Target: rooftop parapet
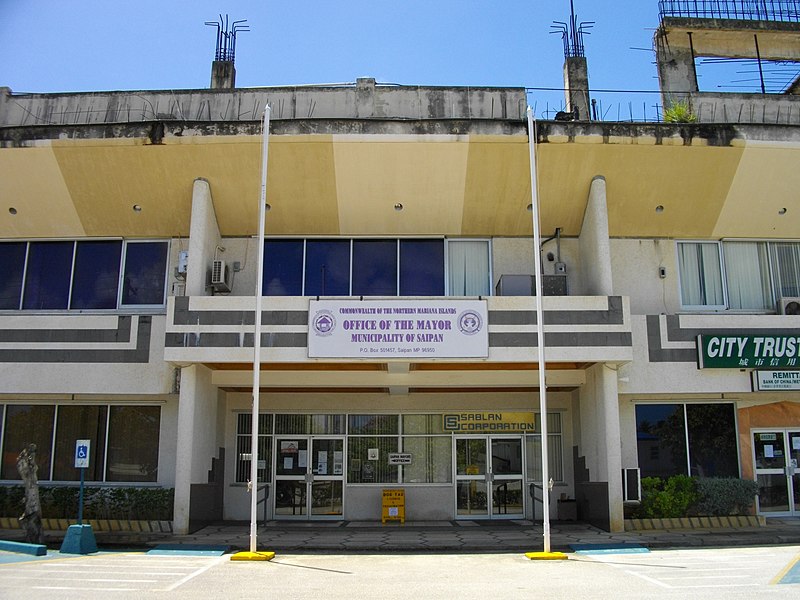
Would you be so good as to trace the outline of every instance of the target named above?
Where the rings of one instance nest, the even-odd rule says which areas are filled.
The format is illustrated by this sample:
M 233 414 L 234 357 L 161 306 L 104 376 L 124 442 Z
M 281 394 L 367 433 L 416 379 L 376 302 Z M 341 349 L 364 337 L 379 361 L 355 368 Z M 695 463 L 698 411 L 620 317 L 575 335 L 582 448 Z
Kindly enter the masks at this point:
M 128 91 L 40 94 L 13 94 L 9 88 L 0 88 L 0 127 L 122 124 L 159 121 L 192 122 L 243 122 L 260 120 L 266 105 L 271 104 L 273 120 L 344 119 L 383 119 L 404 120 L 457 119 L 518 120 L 525 118 L 526 97 L 524 88 L 404 86 L 379 84 L 370 78 L 362 78 L 353 83 L 342 84 L 211 90 Z

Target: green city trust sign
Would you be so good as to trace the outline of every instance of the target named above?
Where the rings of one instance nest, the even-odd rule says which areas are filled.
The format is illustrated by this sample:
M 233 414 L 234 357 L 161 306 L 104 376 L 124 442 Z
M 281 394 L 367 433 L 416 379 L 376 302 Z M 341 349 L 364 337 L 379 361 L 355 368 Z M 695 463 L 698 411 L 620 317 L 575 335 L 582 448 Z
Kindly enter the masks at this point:
M 800 335 L 712 335 L 702 334 L 697 337 L 698 367 L 702 369 L 718 368 L 720 369 L 729 368 L 800 367 Z

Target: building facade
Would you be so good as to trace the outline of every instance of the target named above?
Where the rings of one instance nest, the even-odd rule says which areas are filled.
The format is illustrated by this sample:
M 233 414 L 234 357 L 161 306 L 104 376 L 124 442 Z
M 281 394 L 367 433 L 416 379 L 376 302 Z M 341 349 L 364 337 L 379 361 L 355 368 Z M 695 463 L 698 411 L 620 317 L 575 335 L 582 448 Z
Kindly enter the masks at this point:
M 86 479 L 99 484 L 174 487 L 176 532 L 208 521 L 249 519 L 257 257 L 264 244 L 258 437 L 259 510 L 265 519 L 379 520 L 384 489 L 404 489 L 407 520 L 541 519 L 541 428 L 538 369 L 546 369 L 551 518 L 579 518 L 610 530 L 622 530 L 625 500 L 636 500 L 638 477 L 678 474 L 756 478 L 761 488 L 756 510 L 765 515 L 800 515 L 800 476 L 793 473 L 800 454 L 800 321 L 799 128 L 788 125 L 716 123 L 702 125 L 540 121 L 528 132 L 525 89 L 386 86 L 361 78 L 354 85 L 76 94 L 15 94 L 6 88 L 0 96 L 0 259 L 0 404 L 3 484 L 14 484 L 16 454 L 31 441 L 39 447 L 39 478 L 46 485 L 75 483 L 74 440 L 90 439 L 93 451 Z M 266 105 L 271 105 L 265 239 L 257 239 L 263 138 L 260 119 Z M 530 140 L 534 142 L 543 243 L 536 250 L 532 239 Z M 541 251 L 543 297 L 533 295 L 534 251 Z M 538 301 L 544 314 L 545 356 L 539 357 L 535 315 Z

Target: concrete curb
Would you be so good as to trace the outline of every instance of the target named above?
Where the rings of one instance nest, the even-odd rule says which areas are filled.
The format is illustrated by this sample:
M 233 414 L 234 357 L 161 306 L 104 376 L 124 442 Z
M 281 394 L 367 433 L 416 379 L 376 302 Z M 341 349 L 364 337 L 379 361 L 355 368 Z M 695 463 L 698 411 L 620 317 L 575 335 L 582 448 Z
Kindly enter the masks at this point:
M 0 550 L 11 552 L 33 555 L 34 556 L 44 556 L 47 552 L 46 546 L 39 544 L 0 540 Z

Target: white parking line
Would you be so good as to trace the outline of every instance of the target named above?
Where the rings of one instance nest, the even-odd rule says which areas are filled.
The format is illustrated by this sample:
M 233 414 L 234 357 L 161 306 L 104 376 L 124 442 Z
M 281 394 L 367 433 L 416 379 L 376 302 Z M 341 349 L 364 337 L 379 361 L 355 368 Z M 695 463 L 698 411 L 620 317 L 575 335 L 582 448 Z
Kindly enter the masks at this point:
M 216 565 L 226 560 L 230 560 L 230 558 L 225 556 L 221 556 L 209 564 L 204 567 L 199 569 L 192 573 L 188 575 L 163 591 L 172 591 L 189 581 L 195 577 L 203 573 L 211 568 Z
M 172 591 L 229 557 L 172 556 L 135 554 L 74 557 L 55 559 L 51 562 L 28 562 L 0 565 L 0 589 L 56 591 L 135 592 Z

